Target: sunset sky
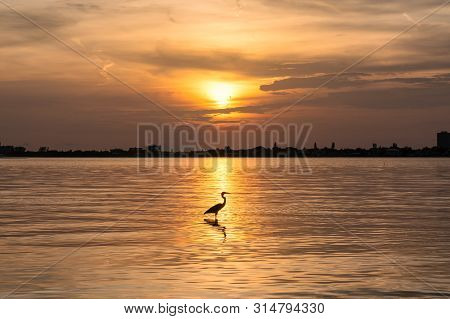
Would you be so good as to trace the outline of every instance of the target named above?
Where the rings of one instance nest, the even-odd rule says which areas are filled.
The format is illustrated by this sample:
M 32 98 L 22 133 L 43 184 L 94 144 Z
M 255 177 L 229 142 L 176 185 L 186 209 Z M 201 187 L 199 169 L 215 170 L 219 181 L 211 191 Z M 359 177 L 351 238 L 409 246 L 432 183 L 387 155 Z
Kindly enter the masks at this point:
M 160 104 L 184 120 L 194 123 L 213 123 L 217 125 L 230 125 L 242 122 L 263 122 L 394 36 L 430 12 L 445 1 L 423 0 L 375 1 L 369 0 L 316 1 L 297 0 L 211 0 L 207 1 L 147 0 L 108 1 L 24 0 L 2 0 L 99 65 L 104 71 L 97 68 L 0 2 L 0 143 L 22 145 L 32 149 L 45 145 L 55 148 L 74 149 L 129 147 L 136 144 L 136 124 L 142 122 L 174 122 L 172 118 L 110 76 L 108 72 Z M 374 143 L 389 145 L 434 146 L 436 132 L 450 129 L 450 4 L 353 68 L 277 118 L 277 123 L 306 122 L 314 124 L 309 144 L 328 145 L 335 140 L 337 147 L 367 147 Z

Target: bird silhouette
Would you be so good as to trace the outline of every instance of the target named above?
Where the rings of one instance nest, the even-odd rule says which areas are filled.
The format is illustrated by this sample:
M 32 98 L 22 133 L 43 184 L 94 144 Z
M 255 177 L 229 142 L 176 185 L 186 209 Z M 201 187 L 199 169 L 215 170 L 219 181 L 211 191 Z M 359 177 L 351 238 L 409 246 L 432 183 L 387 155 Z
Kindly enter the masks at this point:
M 204 214 L 213 214 L 215 215 L 215 219 L 217 219 L 217 214 L 218 214 L 220 210 L 224 208 L 226 204 L 226 197 L 223 195 L 227 194 L 231 194 L 227 192 L 222 192 L 221 195 L 224 201 L 223 203 L 219 203 L 213 206 L 207 210 Z

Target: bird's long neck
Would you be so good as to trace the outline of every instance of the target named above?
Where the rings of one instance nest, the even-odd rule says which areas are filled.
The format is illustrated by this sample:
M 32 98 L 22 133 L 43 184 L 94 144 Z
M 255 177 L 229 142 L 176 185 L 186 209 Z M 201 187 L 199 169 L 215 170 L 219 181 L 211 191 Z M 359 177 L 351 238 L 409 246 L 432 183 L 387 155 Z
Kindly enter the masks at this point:
M 226 202 L 226 198 L 224 193 L 222 196 L 223 200 L 224 198 L 223 206 L 225 206 Z

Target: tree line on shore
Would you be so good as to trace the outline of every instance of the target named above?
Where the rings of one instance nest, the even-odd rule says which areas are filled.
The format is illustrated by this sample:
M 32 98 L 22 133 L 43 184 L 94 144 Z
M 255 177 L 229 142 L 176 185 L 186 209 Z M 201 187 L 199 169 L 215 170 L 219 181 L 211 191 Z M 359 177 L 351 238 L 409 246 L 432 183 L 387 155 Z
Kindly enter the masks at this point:
M 377 146 L 375 143 L 370 149 L 358 148 L 346 148 L 336 149 L 334 142 L 331 147 L 318 148 L 316 144 L 311 148 L 298 149 L 293 147 L 279 147 L 275 144 L 273 148 L 268 148 L 260 146 L 254 148 L 234 150 L 229 147 L 221 149 L 170 151 L 162 150 L 161 146 L 157 145 L 151 145 L 146 148 L 141 148 L 133 147 L 126 150 L 117 148 L 108 150 L 53 150 L 43 146 L 36 151 L 30 151 L 23 147 L 11 146 L 0 146 L 0 156 L 7 157 L 450 157 L 450 149 L 446 148 L 432 147 L 426 147 L 419 149 L 414 149 L 410 147 L 400 147 L 395 143 L 389 147 Z

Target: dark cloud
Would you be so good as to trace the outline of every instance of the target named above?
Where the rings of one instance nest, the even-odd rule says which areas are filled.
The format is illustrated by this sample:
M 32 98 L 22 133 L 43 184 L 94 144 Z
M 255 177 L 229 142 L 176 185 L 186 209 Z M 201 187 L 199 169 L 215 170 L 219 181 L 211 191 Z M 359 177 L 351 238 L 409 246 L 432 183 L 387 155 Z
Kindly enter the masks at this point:
M 166 49 L 162 49 L 152 52 L 114 52 L 114 58 L 147 64 L 153 68 L 152 73 L 161 73 L 174 71 L 182 69 L 192 69 L 231 72 L 249 76 L 262 77 L 305 76 L 329 73 L 336 73 L 360 59 L 363 55 L 344 56 L 340 55 L 306 59 L 304 62 L 285 62 L 289 61 L 295 61 L 296 57 L 288 56 L 267 57 L 263 59 L 253 58 L 241 53 L 219 51 L 195 52 Z M 433 56 L 426 53 L 421 54 L 415 50 L 415 54 L 421 56 L 402 55 L 390 60 L 379 58 L 372 58 L 355 67 L 354 70 L 359 73 L 372 73 L 376 72 L 387 73 L 440 70 L 441 69 L 450 68 L 450 59 L 446 56 Z M 441 51 L 445 50 L 442 46 Z
M 260 88 L 263 91 L 276 91 L 292 89 L 301 88 L 314 88 L 319 86 L 327 82 L 329 83 L 325 87 L 334 88 L 347 87 L 351 85 L 355 85 L 364 81 L 360 79 L 367 74 L 355 73 L 347 73 L 333 79 L 337 75 L 333 74 L 329 74 L 317 76 L 298 78 L 288 78 L 274 81 L 272 84 L 265 85 L 261 85 Z
M 90 12 L 99 10 L 102 8 L 97 4 L 84 2 L 69 2 L 64 4 L 70 8 L 76 9 L 83 12 Z
M 311 107 L 344 109 L 342 108 L 386 110 L 387 109 L 395 109 L 407 111 L 413 109 L 426 110 L 430 111 L 437 108 L 450 110 L 450 74 L 446 73 L 427 77 L 393 77 L 381 79 L 375 79 L 358 74 L 344 75 L 336 80 L 329 83 L 321 94 L 314 94 L 306 100 L 292 107 L 290 111 L 295 111 L 306 105 Z M 316 84 L 329 79 L 333 75 L 326 75 L 312 78 L 300 79 L 293 78 L 279 81 L 275 81 L 272 85 L 263 86 L 262 89 L 269 90 L 278 90 L 297 88 L 309 88 L 316 87 Z M 291 104 L 295 101 L 293 97 Z M 334 91 L 329 89 L 339 89 Z
M 382 79 L 378 79 L 370 78 L 370 74 L 358 73 L 346 73 L 336 77 L 336 74 L 329 74 L 318 76 L 299 78 L 288 78 L 274 81 L 272 84 L 265 85 L 261 85 L 260 88 L 263 91 L 276 91 L 303 88 L 301 89 L 314 88 L 321 86 L 328 88 L 354 88 L 364 86 L 368 86 L 372 84 L 389 83 L 421 85 L 424 87 L 450 85 L 450 78 L 449 74 L 440 74 L 428 77 L 389 77 Z
M 355 90 L 348 92 L 334 92 L 330 93 L 325 96 L 319 96 L 308 101 L 308 105 L 335 107 L 352 107 L 361 109 L 368 108 L 381 110 L 386 109 L 401 109 L 406 112 L 409 109 L 422 109 L 424 112 L 429 111 L 433 108 L 444 108 L 450 110 L 450 94 L 449 85 L 442 85 L 423 88 L 419 87 L 411 88 L 387 88 Z
M 199 110 L 185 111 L 185 114 L 218 114 L 216 113 L 224 114 L 228 114 L 236 112 L 243 113 L 254 113 L 263 114 L 276 108 L 281 107 L 282 103 L 273 103 L 269 104 L 253 105 L 233 107 L 229 107 L 222 109 L 213 109 Z

